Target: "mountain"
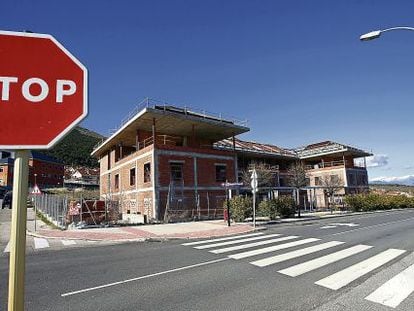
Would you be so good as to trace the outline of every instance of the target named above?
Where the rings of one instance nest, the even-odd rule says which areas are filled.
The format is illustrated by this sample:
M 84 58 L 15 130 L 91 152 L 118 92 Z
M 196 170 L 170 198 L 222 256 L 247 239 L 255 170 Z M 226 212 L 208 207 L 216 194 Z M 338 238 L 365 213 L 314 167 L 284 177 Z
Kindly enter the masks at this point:
M 372 184 L 387 184 L 391 185 L 392 184 L 397 185 L 401 185 L 414 186 L 414 175 L 406 175 L 408 176 L 394 177 L 380 177 L 371 179 L 370 182 Z
M 90 156 L 90 154 L 96 144 L 106 137 L 90 130 L 77 126 L 56 145 L 51 149 L 46 151 L 42 151 L 42 153 L 52 156 L 62 161 L 65 165 L 74 166 L 80 166 L 94 168 L 99 166 L 97 159 Z

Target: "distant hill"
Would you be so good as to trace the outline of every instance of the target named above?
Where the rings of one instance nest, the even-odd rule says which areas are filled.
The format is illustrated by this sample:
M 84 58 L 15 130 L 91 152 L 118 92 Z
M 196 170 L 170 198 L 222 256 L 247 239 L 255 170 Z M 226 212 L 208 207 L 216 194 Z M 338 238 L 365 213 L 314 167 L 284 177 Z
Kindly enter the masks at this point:
M 89 156 L 96 144 L 106 137 L 90 130 L 78 126 L 63 138 L 56 146 L 49 150 L 43 152 L 44 154 L 52 156 L 62 161 L 67 165 L 72 166 L 81 166 L 93 168 L 98 167 L 98 162 L 96 158 Z
M 403 185 L 393 184 L 376 184 L 370 183 L 370 185 L 369 185 L 371 190 L 381 190 L 387 192 L 401 192 L 410 193 L 410 194 L 414 193 L 414 186 Z
M 395 177 L 382 177 L 374 178 L 370 180 L 370 183 L 374 184 L 391 185 L 399 185 L 414 186 L 414 175 L 405 175 L 407 176 Z

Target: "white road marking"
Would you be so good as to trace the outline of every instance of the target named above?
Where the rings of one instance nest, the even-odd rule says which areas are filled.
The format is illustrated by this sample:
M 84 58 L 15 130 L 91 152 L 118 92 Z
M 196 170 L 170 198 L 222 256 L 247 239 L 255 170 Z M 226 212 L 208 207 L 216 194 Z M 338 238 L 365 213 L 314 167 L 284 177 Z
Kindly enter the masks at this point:
M 293 239 L 298 238 L 298 236 L 287 236 L 285 237 L 268 240 L 257 242 L 239 245 L 210 251 L 212 253 L 218 254 L 232 251 L 237 250 L 255 247 L 258 246 L 270 244 L 274 243 Z
M 250 237 L 254 236 L 263 235 L 263 233 L 259 232 L 260 233 L 255 233 L 243 235 L 233 236 L 221 238 L 205 240 L 201 241 L 192 242 L 181 244 L 181 245 L 185 246 L 189 246 L 202 244 L 206 244 L 212 242 L 216 242 L 230 240 L 241 238 Z
M 76 241 L 72 240 L 61 240 L 62 244 L 66 246 L 71 245 L 75 245 L 76 243 Z
M 414 291 L 414 265 L 412 265 L 385 283 L 375 291 L 365 298 L 370 301 L 374 302 L 390 307 L 395 308 L 406 298 Z
M 219 247 L 227 245 L 235 244 L 243 242 L 247 242 L 251 241 L 264 239 L 274 237 L 282 235 L 280 234 L 271 234 L 269 235 L 264 235 L 256 237 L 246 238 L 247 239 L 236 240 L 224 242 L 217 243 L 199 246 L 194 247 L 194 248 L 199 249 L 203 249 Z
M 35 249 L 49 248 L 49 244 L 47 240 L 43 238 L 40 238 L 34 237 L 34 241 Z
M 356 228 L 340 232 L 334 233 L 333 233 L 329 236 L 332 236 L 344 234 L 357 231 L 364 230 L 372 229 L 373 228 L 385 226 L 398 223 L 409 221 L 413 221 L 414 217 L 409 217 L 411 218 L 406 218 L 402 220 L 398 220 L 389 222 L 382 223 L 369 226 Z
M 6 246 L 6 247 L 3 252 L 6 253 L 10 252 L 10 240 L 7 245 Z
M 301 245 L 317 241 L 321 240 L 320 239 L 314 238 L 310 238 L 302 240 L 281 244 L 273 246 L 245 252 L 235 254 L 227 256 L 230 258 L 237 259 L 239 259 L 249 257 L 257 255 L 271 252 L 284 249 Z
M 330 225 L 339 226 L 344 226 L 351 227 L 355 227 L 359 226 L 359 224 L 353 223 L 333 223 Z
M 343 226 L 351 227 L 355 227 L 359 226 L 359 224 L 353 223 L 333 223 L 320 227 L 320 229 L 329 229 L 338 227 Z
M 348 257 L 359 253 L 368 249 L 372 248 L 372 246 L 364 245 L 357 245 L 352 247 L 332 253 L 300 264 L 295 265 L 279 271 L 278 272 L 288 276 L 295 277 L 303 274 L 317 269 L 324 266 L 335 262 Z
M 254 265 L 259 267 L 263 267 L 278 263 L 309 254 L 313 253 L 333 247 L 346 243 L 345 242 L 335 241 L 331 241 L 325 243 L 314 246 L 309 247 L 274 256 L 251 262 L 250 263 Z
M 221 262 L 230 259 L 226 257 L 227 258 L 222 258 L 215 260 L 200 263 L 182 267 L 164 271 L 147 275 L 142 276 L 121 281 L 106 284 L 94 287 L 84 289 L 66 293 L 60 295 L 63 297 L 69 296 L 82 293 L 100 289 L 114 286 L 131 282 L 149 278 L 170 273 L 180 271 L 187 270 L 193 268 L 199 267 L 216 263 Z
M 333 290 L 337 290 L 359 278 L 364 275 L 370 272 L 392 260 L 397 257 L 406 252 L 405 250 L 393 249 L 389 249 L 376 255 L 356 264 L 329 276 L 314 283 L 316 284 Z

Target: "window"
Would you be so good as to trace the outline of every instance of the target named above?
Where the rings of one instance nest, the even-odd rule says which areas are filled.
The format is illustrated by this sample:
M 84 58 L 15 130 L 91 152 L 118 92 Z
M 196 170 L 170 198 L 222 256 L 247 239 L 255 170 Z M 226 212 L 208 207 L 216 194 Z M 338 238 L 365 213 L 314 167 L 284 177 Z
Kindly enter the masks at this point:
M 0 167 L 0 172 L 3 172 L 3 167 Z
M 144 180 L 145 184 L 147 182 L 151 182 L 151 163 L 145 163 L 144 166 Z
M 136 170 L 137 169 L 134 168 L 130 169 L 130 184 L 131 186 L 135 185 L 136 181 Z
M 183 164 L 181 163 L 170 163 L 171 180 L 174 181 L 183 181 Z
M 356 183 L 356 179 L 354 174 L 349 174 L 348 177 L 348 184 L 351 185 L 355 185 Z
M 315 177 L 315 178 L 314 182 L 315 180 L 315 186 L 320 186 L 321 184 L 321 182 L 320 177 Z
M 215 167 L 216 171 L 216 181 L 219 182 L 225 182 L 227 179 L 226 169 L 226 165 L 218 164 L 217 163 Z
M 366 175 L 362 175 L 362 185 L 367 185 L 368 184 L 367 177 Z
M 330 175 L 330 179 L 332 183 L 339 183 L 340 180 L 338 175 Z
M 115 184 L 114 185 L 115 189 L 119 189 L 119 174 L 116 174 L 115 177 Z

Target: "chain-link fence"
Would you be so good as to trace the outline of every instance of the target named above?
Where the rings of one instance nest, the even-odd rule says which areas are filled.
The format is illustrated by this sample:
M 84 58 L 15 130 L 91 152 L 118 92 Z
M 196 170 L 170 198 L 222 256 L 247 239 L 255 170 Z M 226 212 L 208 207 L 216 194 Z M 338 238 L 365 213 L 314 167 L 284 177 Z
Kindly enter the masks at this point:
M 48 194 L 43 194 L 41 195 L 35 195 L 30 198 L 33 203 L 36 211 L 40 213 L 48 220 L 60 228 L 65 229 L 69 228 L 99 226 L 116 224 L 120 218 L 119 206 L 119 202 L 115 201 L 87 200 L 82 198 L 76 199 L 69 199 L 68 196 L 63 196 Z
M 34 205 L 36 211 L 39 212 L 51 222 L 57 226 L 61 228 L 66 228 L 66 217 L 68 205 L 68 198 L 65 196 L 61 196 L 46 194 L 40 195 L 32 195 L 31 199 Z
M 223 208 L 226 197 L 223 195 L 214 195 L 206 193 L 202 194 L 181 196 L 169 196 L 163 200 L 160 201 L 161 207 L 165 207 L 163 220 L 166 222 L 174 222 L 190 220 L 217 219 L 223 219 L 224 208 Z

